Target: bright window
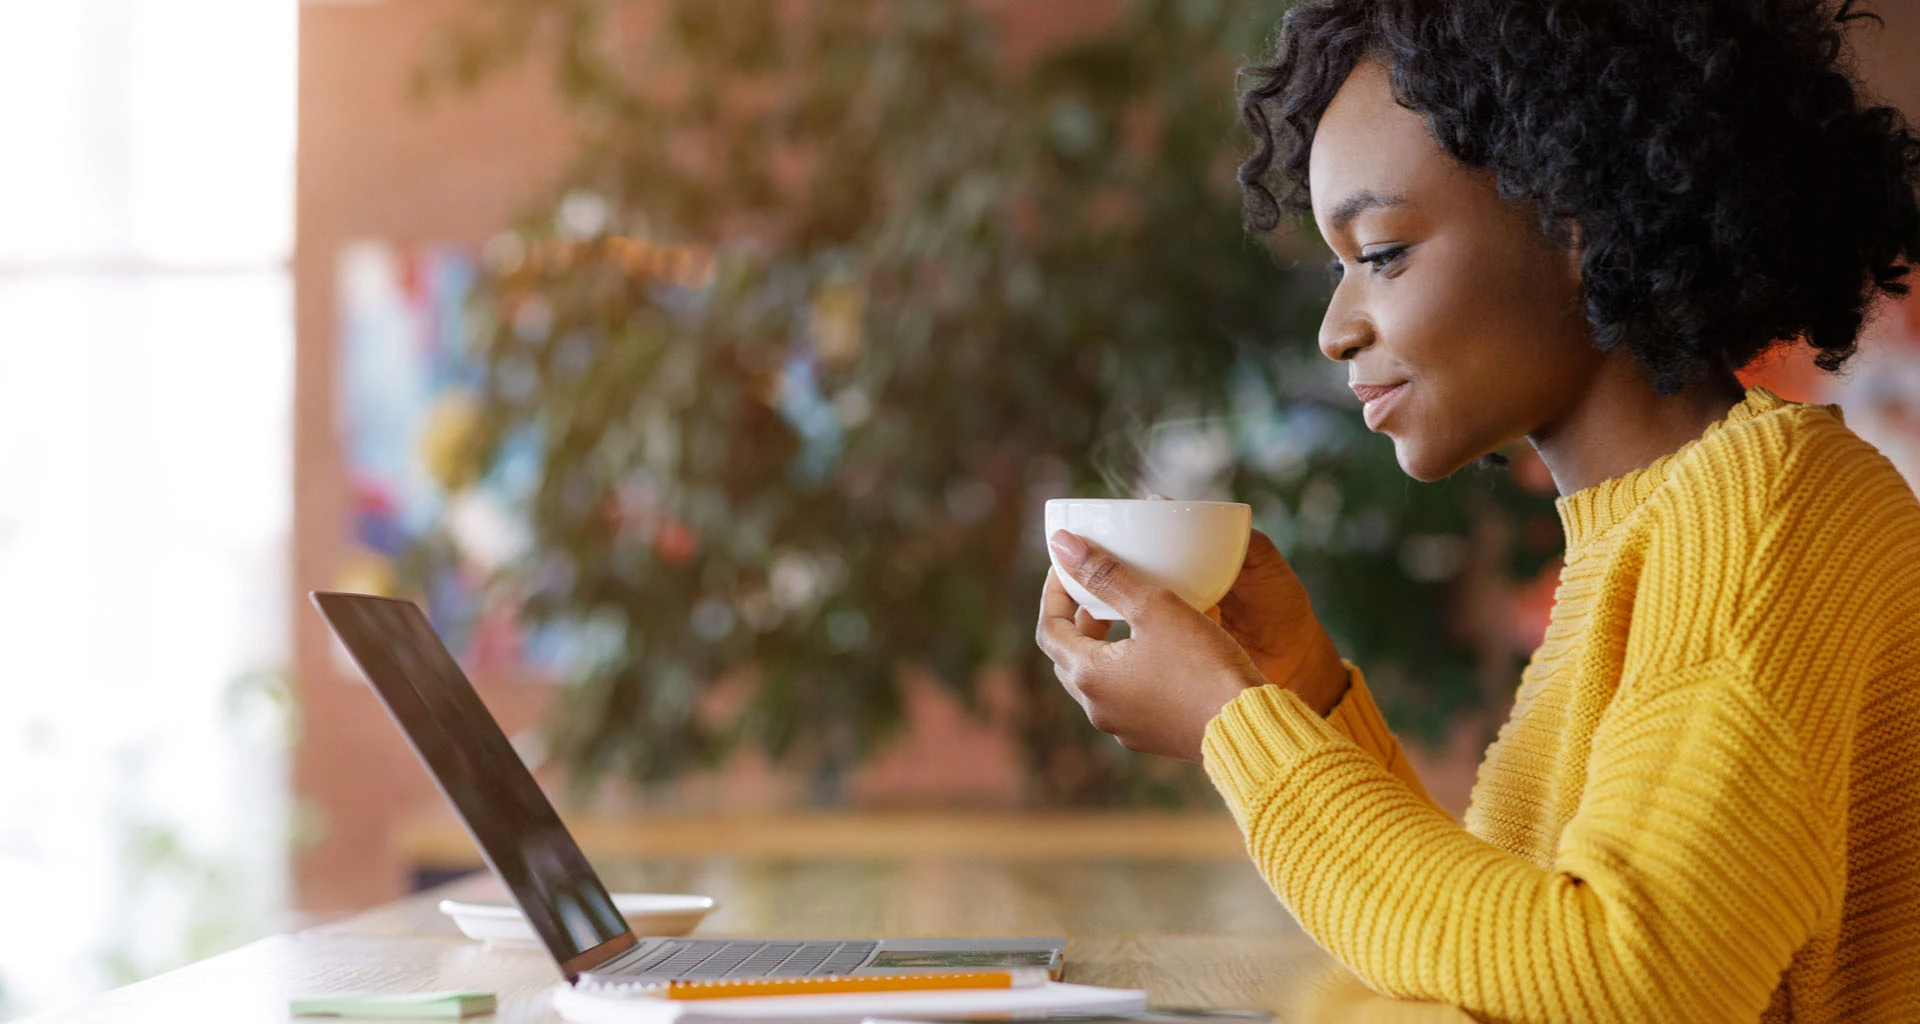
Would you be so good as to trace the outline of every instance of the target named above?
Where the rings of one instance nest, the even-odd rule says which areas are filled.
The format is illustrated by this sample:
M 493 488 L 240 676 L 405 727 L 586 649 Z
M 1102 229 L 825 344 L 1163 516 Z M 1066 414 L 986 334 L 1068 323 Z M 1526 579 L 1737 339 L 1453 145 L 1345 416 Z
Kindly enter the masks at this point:
M 280 925 L 285 903 L 285 593 L 290 491 L 292 361 L 291 254 L 296 0 L 0 0 L 0 315 L 0 907 L 0 1017 L 43 1010 L 233 944 Z

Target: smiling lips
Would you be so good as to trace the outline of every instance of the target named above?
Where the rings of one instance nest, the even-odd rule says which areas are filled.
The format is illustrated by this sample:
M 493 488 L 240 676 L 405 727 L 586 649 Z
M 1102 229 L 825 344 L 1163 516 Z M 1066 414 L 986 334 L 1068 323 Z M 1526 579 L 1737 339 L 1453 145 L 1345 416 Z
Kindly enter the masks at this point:
M 1350 385 L 1351 389 L 1364 403 L 1370 402 L 1394 390 L 1406 382 L 1401 381 L 1388 384 L 1371 385 L 1357 383 Z
M 1369 430 L 1378 431 L 1385 418 L 1404 391 L 1406 380 L 1385 384 L 1351 384 L 1350 388 L 1364 404 L 1363 417 Z

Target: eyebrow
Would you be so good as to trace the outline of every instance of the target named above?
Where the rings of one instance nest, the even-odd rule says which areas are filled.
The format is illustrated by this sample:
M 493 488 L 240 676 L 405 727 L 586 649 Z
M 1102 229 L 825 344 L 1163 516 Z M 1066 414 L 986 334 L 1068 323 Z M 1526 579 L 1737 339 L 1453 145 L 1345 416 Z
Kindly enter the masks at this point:
M 1368 190 L 1364 190 L 1348 196 L 1335 207 L 1329 218 L 1331 229 L 1336 232 L 1346 230 L 1349 225 L 1361 212 L 1376 208 L 1387 208 L 1403 204 L 1408 200 L 1404 194 L 1384 194 Z

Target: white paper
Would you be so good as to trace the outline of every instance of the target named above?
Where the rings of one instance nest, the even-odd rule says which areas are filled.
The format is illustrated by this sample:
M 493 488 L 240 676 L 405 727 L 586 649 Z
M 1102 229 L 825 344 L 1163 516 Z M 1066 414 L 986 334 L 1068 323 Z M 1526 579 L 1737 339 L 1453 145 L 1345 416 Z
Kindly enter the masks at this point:
M 552 1005 L 563 1018 L 576 1024 L 700 1024 L 749 1020 L 857 1020 L 878 1016 L 912 1016 L 1003 1012 L 1033 1014 L 1096 1014 L 1140 1012 L 1145 1009 L 1146 991 L 1051 982 L 1027 988 L 794 995 L 687 1001 L 589 991 L 562 985 L 556 989 Z

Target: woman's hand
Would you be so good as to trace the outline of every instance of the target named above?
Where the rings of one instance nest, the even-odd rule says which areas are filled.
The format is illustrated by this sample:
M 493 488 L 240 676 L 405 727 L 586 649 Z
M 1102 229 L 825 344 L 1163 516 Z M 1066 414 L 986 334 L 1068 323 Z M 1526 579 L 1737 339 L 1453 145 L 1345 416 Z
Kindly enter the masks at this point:
M 1048 574 L 1036 636 L 1040 647 L 1054 663 L 1056 676 L 1081 705 L 1096 728 L 1114 736 L 1129 750 L 1198 761 L 1207 724 L 1240 692 L 1267 682 L 1246 651 L 1220 626 L 1167 589 L 1151 585 L 1097 545 L 1061 530 L 1050 541 L 1060 565 L 1073 573 L 1076 580 L 1122 615 L 1132 628 L 1129 639 L 1107 642 L 1109 623 L 1094 619 L 1076 604 L 1054 572 Z
M 1347 687 L 1347 671 L 1328 634 L 1313 615 L 1309 597 L 1293 570 L 1267 535 L 1254 530 L 1240 575 L 1218 608 L 1221 625 L 1244 649 L 1268 682 L 1293 690 L 1311 707 L 1325 717 L 1344 695 Z

